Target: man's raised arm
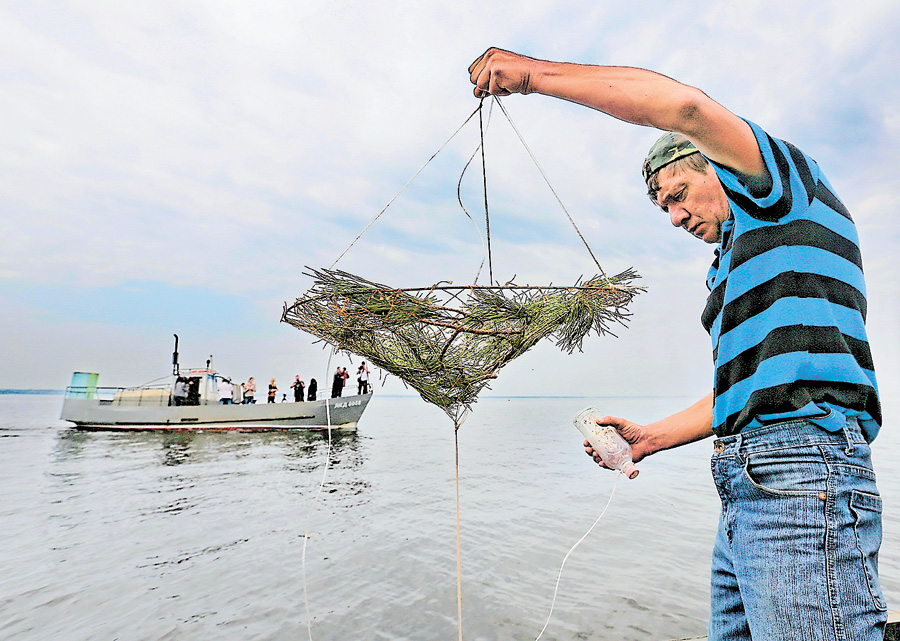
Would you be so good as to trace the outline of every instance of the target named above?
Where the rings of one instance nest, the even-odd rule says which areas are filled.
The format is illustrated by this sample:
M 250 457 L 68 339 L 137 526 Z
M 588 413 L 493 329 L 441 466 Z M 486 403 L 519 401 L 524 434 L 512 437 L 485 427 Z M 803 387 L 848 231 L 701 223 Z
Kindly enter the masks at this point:
M 535 59 L 492 47 L 468 67 L 476 96 L 540 93 L 585 105 L 627 122 L 682 133 L 707 157 L 720 164 L 754 177 L 765 178 L 767 174 L 755 137 L 749 125 L 699 90 L 652 71 L 628 67 L 613 67 L 554 62 Z

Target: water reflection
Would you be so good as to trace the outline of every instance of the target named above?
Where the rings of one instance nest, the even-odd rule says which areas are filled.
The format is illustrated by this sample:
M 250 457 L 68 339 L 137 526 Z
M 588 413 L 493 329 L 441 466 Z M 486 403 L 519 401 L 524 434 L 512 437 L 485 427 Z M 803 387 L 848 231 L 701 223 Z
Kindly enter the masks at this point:
M 80 458 L 86 444 L 92 442 L 91 434 L 79 430 L 69 429 L 64 429 L 58 431 L 53 453 L 55 461 L 59 462 L 74 459 Z
M 240 477 L 275 474 L 273 466 L 292 477 L 298 491 L 314 482 L 323 471 L 328 453 L 329 479 L 324 491 L 357 498 L 371 486 L 357 477 L 366 460 L 365 438 L 354 432 L 333 431 L 330 436 L 326 431 L 313 430 L 272 432 L 148 431 L 123 432 L 113 431 L 86 431 L 70 428 L 57 431 L 52 457 L 53 464 L 47 475 L 71 484 L 85 475 L 94 475 L 103 468 L 126 483 L 130 476 L 146 475 L 148 470 L 167 471 L 157 477 L 152 491 L 167 495 L 166 503 L 153 507 L 157 513 L 175 513 L 195 508 L 195 503 L 171 494 L 187 490 L 199 483 L 209 486 Z
M 99 447 L 105 450 L 104 454 L 111 454 L 118 450 L 134 453 L 158 448 L 160 465 L 175 466 L 193 462 L 208 462 L 230 457 L 248 455 L 260 450 L 278 449 L 291 462 L 303 461 L 314 467 L 294 468 L 308 471 L 322 464 L 321 456 L 331 443 L 331 464 L 351 468 L 359 467 L 363 462 L 360 438 L 356 432 L 332 432 L 330 439 L 326 431 L 315 430 L 249 433 L 232 431 L 224 432 L 192 431 L 146 431 L 124 432 L 86 431 L 71 428 L 58 431 L 53 457 L 60 462 L 83 456 L 86 447 Z
M 191 446 L 195 436 L 191 433 L 179 433 L 170 432 L 162 434 L 161 445 L 161 464 L 165 466 L 174 466 L 181 465 L 190 461 L 191 457 Z

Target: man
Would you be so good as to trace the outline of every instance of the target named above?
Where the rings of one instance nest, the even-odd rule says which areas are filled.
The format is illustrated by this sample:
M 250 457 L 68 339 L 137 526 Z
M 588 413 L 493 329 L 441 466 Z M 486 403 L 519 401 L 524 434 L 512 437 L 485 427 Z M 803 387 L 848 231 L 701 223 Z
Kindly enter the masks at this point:
M 294 402 L 304 402 L 304 395 L 305 385 L 303 381 L 299 379 L 299 375 L 296 375 L 295 380 L 290 387 L 293 389 L 294 397 Z
M 715 377 L 713 392 L 684 411 L 645 426 L 612 416 L 597 421 L 614 427 L 632 444 L 635 460 L 715 434 L 712 471 L 723 505 L 713 557 L 709 630 L 710 640 L 881 640 L 887 611 L 877 578 L 877 554 L 881 539 L 881 507 L 868 447 L 880 428 L 881 412 L 865 328 L 866 298 L 856 231 L 849 214 L 815 162 L 791 144 L 772 138 L 756 125 L 739 118 L 700 91 L 648 70 L 548 62 L 490 48 L 468 68 L 477 96 L 539 93 L 579 103 L 630 123 L 651 126 L 668 132 L 653 145 L 642 169 L 651 199 L 668 215 L 672 224 L 717 247 L 707 280 L 711 292 L 701 320 L 712 337 Z M 586 451 L 602 464 L 597 454 L 585 443 Z
M 334 373 L 331 394 L 331 398 L 337 398 L 342 396 L 343 387 L 345 383 L 344 373 L 339 365 Z
M 228 379 L 223 378 L 219 380 L 218 386 L 219 402 L 224 405 L 231 404 L 233 393 L 232 387 Z
M 176 380 L 173 393 L 174 403 L 177 406 L 181 406 L 186 404 L 187 394 L 186 382 L 185 379 L 179 376 Z
M 370 372 L 365 361 L 362 361 L 357 371 L 358 395 L 368 394 L 369 376 Z

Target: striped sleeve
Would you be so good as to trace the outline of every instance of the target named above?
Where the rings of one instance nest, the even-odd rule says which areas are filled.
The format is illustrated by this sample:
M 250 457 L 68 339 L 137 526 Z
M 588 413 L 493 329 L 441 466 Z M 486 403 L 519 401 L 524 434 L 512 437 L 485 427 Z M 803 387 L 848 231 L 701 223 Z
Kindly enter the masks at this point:
M 799 194 L 801 207 L 808 206 L 813 200 L 815 187 L 818 177 L 818 167 L 792 144 L 773 138 L 752 122 L 747 121 L 754 133 L 771 180 L 769 187 L 763 194 L 754 194 L 747 183 L 747 179 L 720 165 L 713 163 L 729 201 L 738 206 L 741 210 L 762 221 L 775 222 L 789 214 L 793 208 L 795 195 Z

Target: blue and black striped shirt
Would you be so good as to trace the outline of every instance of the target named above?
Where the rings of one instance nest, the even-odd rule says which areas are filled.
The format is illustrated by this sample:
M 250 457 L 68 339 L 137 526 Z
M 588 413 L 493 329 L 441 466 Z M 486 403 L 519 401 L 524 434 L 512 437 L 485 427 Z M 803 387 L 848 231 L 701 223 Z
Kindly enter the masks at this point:
M 803 417 L 831 430 L 842 429 L 847 416 L 858 418 L 868 441 L 874 439 L 882 420 L 872 359 L 865 329 L 866 293 L 857 232 L 850 216 L 814 160 L 789 143 L 775 139 L 750 122 L 771 177 L 771 185 L 762 196 L 730 169 L 712 163 L 732 208 L 722 229 L 723 236 L 707 278 L 710 294 L 701 321 L 711 336 L 715 368 L 713 430 L 720 436 L 779 421 Z

